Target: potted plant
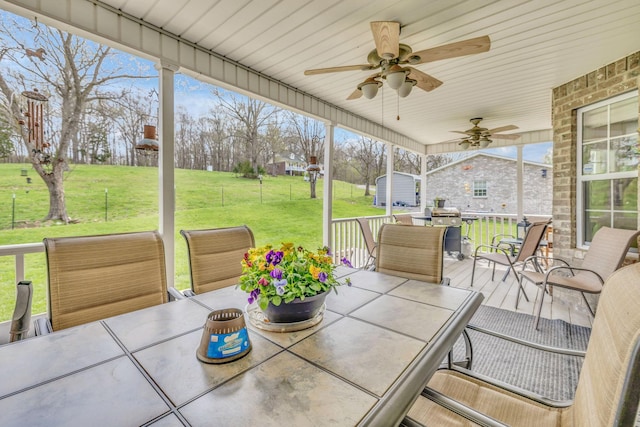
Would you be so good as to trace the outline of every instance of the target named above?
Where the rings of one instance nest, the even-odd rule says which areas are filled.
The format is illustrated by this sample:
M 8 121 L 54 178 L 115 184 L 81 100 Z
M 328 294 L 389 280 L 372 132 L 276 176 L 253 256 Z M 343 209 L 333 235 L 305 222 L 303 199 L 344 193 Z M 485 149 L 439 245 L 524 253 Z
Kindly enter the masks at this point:
M 442 208 L 446 206 L 445 205 L 446 199 L 442 197 L 436 197 L 434 200 L 434 206 L 438 208 Z
M 314 253 L 300 246 L 296 247 L 291 243 L 283 243 L 279 249 L 269 245 L 250 249 L 244 256 L 242 263 L 242 274 L 238 287 L 249 294 L 248 300 L 250 304 L 256 303 L 271 322 L 278 323 L 298 322 L 312 318 L 319 312 L 329 291 L 333 290 L 337 292 L 336 287 L 342 285 L 335 277 L 335 265 L 327 247 L 319 249 Z M 342 258 L 341 263 L 351 267 L 350 263 L 346 258 Z M 350 281 L 346 278 L 345 283 L 350 285 Z

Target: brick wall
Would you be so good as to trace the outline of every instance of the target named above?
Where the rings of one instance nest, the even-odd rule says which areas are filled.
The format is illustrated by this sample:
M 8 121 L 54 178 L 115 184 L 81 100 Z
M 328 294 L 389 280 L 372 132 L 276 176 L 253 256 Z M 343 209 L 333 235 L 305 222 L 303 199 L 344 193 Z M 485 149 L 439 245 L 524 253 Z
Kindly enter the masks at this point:
M 554 255 L 571 262 L 575 261 L 578 266 L 584 252 L 576 249 L 576 205 L 577 129 L 577 109 L 612 97 L 640 87 L 640 51 L 630 55 L 553 89 L 552 96 L 552 118 L 554 139 L 553 158 L 553 217 L 554 239 Z

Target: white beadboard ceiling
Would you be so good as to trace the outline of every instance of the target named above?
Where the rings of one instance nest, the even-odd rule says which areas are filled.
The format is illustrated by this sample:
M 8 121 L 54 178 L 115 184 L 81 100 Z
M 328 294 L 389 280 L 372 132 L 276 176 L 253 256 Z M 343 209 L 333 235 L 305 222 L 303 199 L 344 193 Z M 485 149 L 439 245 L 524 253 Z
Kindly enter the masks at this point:
M 465 130 L 471 127 L 470 117 L 484 117 L 481 125 L 490 128 L 513 124 L 522 132 L 551 129 L 551 89 L 640 50 L 640 0 L 429 0 L 102 0 L 95 2 L 106 4 L 309 94 L 397 131 L 426 145 L 454 139 L 457 135 L 450 130 Z M 484 35 L 491 37 L 490 52 L 418 65 L 414 67 L 443 81 L 443 85 L 429 93 L 415 89 L 408 97 L 398 100 L 396 93 L 387 88 L 373 100 L 363 98 L 347 101 L 346 97 L 373 71 L 355 71 L 309 76 L 303 74 L 305 69 L 361 64 L 366 64 L 366 56 L 374 47 L 369 21 L 398 21 L 401 25 L 400 42 L 410 45 L 416 51 Z

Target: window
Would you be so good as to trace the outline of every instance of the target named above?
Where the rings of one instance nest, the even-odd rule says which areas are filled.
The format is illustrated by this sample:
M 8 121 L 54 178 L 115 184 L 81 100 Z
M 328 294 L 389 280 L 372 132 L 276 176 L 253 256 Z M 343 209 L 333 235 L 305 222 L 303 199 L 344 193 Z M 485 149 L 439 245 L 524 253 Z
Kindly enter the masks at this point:
M 578 110 L 577 196 L 578 232 L 578 246 L 588 245 L 596 231 L 603 226 L 627 229 L 637 229 L 637 201 L 638 155 L 636 146 L 638 142 L 638 92 L 634 91 Z
M 480 180 L 478 181 L 474 181 L 473 184 L 473 197 L 479 197 L 486 198 L 487 196 L 487 182 L 484 180 Z

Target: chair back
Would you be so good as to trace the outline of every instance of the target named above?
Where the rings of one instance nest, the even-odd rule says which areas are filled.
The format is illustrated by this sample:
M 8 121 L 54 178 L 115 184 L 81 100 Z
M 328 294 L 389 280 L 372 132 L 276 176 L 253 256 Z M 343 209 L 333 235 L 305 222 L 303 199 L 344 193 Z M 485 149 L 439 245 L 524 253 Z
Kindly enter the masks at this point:
M 640 263 L 636 263 L 616 271 L 607 279 L 600 298 L 590 337 L 585 359 L 581 371 L 569 419 L 573 419 L 570 425 L 583 426 L 632 426 L 636 417 L 640 395 L 640 309 Z
M 443 260 L 445 227 L 411 226 L 396 224 L 383 224 L 379 231 L 376 252 L 376 271 L 402 277 L 434 283 L 441 283 L 443 278 Z
M 582 266 L 596 272 L 605 280 L 616 270 L 620 268 L 623 262 L 633 240 L 637 239 L 640 231 L 610 228 L 605 226 L 599 229 L 595 234 L 583 261 Z M 576 274 L 581 276 L 581 273 Z
M 395 219 L 396 223 L 407 225 L 413 225 L 413 221 L 412 216 L 407 214 L 402 214 L 404 215 L 393 215 L 394 219 Z
M 375 249 L 376 245 L 368 219 L 359 217 L 355 219 L 358 223 L 362 232 L 366 247 L 368 252 L 369 252 L 369 256 L 375 257 Z
M 166 278 L 165 256 L 163 242 L 157 231 L 148 231 L 105 235 L 51 238 L 44 238 L 44 243 L 47 261 L 49 310 L 52 329 L 55 331 L 160 304 L 168 302 Z
M 192 291 L 197 294 L 237 284 L 242 273 L 242 267 L 241 262 L 245 254 L 250 248 L 255 246 L 254 236 L 251 230 L 246 226 L 197 230 L 180 230 L 186 240 L 188 251 Z
M 544 221 L 542 222 L 534 222 L 528 229 L 516 258 L 515 262 L 520 262 L 531 256 L 535 255 L 542 239 L 545 234 L 546 229 L 550 222 L 551 221 Z

